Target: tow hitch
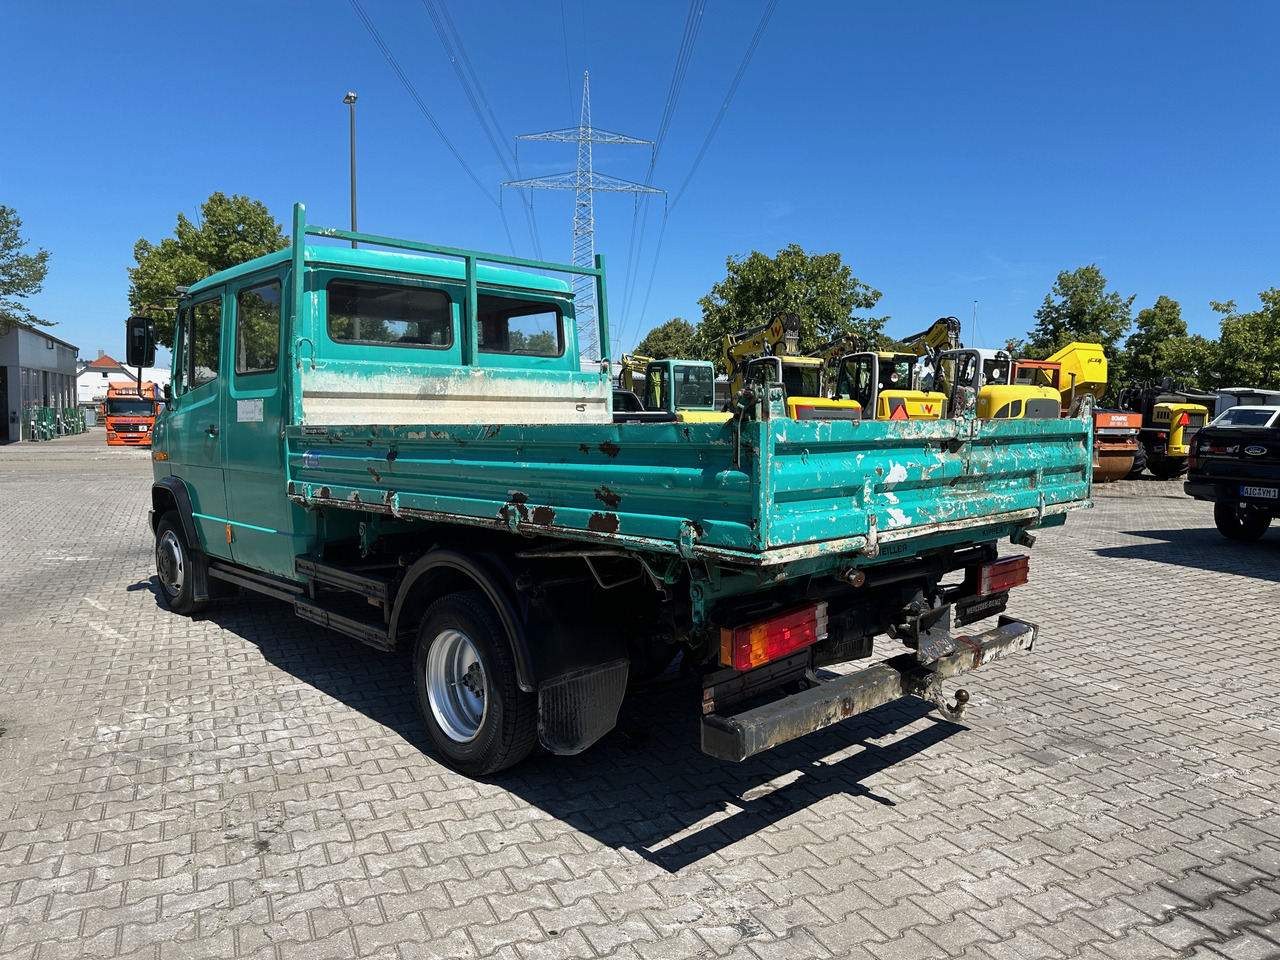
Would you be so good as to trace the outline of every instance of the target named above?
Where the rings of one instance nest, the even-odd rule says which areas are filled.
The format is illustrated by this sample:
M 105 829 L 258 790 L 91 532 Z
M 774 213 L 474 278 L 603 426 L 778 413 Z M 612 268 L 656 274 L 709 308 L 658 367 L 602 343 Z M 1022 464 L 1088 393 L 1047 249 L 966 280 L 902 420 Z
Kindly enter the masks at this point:
M 1035 624 L 1001 616 L 997 627 L 978 635 L 956 637 L 954 651 L 929 663 L 921 663 L 916 653 L 903 654 L 850 675 L 822 683 L 772 703 L 726 717 L 712 713 L 702 716 L 702 752 L 720 759 L 739 761 L 903 697 L 916 695 L 932 703 L 954 720 L 962 716 L 969 699 L 967 691 L 957 690 L 953 706 L 941 691 L 942 682 L 1018 651 L 1032 648 L 1038 629 Z

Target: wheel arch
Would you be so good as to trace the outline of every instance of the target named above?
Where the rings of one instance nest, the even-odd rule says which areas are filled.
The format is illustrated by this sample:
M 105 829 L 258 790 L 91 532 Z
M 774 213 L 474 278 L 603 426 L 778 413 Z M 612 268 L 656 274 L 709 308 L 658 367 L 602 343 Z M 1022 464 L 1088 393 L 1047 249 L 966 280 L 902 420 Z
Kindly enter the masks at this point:
M 536 692 L 537 683 L 526 625 L 517 602 L 513 579 L 503 564 L 493 559 L 466 554 L 447 548 L 431 549 L 410 566 L 396 595 L 389 624 L 389 634 L 394 644 L 404 632 L 417 626 L 432 603 L 448 594 L 463 590 L 479 589 L 493 607 L 510 643 L 519 688 L 526 693 Z
M 160 517 L 171 510 L 178 514 L 187 543 L 190 548 L 203 551 L 194 520 L 190 495 L 185 483 L 177 477 L 167 477 L 155 482 L 152 487 L 152 511 L 150 517 L 151 532 L 155 533 Z

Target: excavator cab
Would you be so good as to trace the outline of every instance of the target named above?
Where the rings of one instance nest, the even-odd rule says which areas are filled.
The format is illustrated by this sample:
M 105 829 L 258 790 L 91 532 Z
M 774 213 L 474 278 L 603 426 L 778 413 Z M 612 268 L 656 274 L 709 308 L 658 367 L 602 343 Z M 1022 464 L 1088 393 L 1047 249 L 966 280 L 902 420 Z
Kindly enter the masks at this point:
M 940 353 L 939 360 L 950 408 L 957 411 L 960 401 L 959 390 L 971 390 L 976 397 L 975 415 L 980 419 L 1055 419 L 1060 415 L 1061 394 L 1049 386 L 1014 382 L 1014 361 L 1007 351 L 963 348 Z
M 905 353 L 881 352 L 861 352 L 840 358 L 834 396 L 837 401 L 850 400 L 858 402 L 864 411 L 873 411 L 876 420 L 913 419 L 941 419 L 946 398 L 943 393 L 920 389 L 921 369 L 917 364 L 917 356 Z

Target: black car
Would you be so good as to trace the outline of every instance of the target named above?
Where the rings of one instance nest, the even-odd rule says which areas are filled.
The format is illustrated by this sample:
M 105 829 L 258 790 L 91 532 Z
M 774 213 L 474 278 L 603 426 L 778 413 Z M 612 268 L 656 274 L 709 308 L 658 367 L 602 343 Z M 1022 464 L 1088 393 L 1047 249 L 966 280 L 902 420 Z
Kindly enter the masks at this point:
M 1233 540 L 1255 540 L 1264 535 L 1272 519 L 1280 517 L 1280 406 L 1233 406 L 1197 433 L 1189 448 L 1188 473 L 1184 486 L 1185 492 L 1196 499 L 1213 502 L 1216 527 L 1223 535 Z

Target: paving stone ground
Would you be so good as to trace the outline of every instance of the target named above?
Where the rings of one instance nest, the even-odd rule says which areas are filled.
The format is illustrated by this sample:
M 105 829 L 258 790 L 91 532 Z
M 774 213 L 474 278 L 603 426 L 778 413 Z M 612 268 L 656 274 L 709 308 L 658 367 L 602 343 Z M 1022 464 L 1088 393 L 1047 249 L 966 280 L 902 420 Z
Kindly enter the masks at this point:
M 0 451 L 0 958 L 63 958 L 683 958 L 925 960 L 929 958 L 1280 958 L 1280 666 L 1280 529 L 1251 544 L 1228 543 L 1213 528 L 1210 506 L 1186 499 L 1178 482 L 1136 481 L 1097 489 L 1096 507 L 1041 535 L 1032 553 L 1032 583 L 1016 590 L 1010 611 L 1042 624 L 1035 651 L 985 668 L 965 683 L 973 698 L 963 726 L 942 721 L 912 700 L 733 766 L 697 752 L 696 692 L 674 679 L 645 687 L 627 701 L 619 728 L 580 758 L 539 757 L 487 783 L 468 780 L 436 762 L 414 708 L 406 662 L 304 624 L 282 602 L 242 597 L 193 620 L 170 615 L 156 601 L 148 520 L 150 463 L 146 451 L 106 448 L 101 432 Z

